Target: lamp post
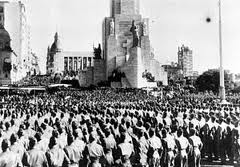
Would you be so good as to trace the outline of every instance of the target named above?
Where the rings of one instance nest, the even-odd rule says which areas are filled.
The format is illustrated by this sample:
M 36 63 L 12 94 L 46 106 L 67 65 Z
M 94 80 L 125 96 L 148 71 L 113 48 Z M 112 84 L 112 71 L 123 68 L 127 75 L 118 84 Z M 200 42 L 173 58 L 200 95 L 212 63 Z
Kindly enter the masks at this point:
M 220 62 L 220 66 L 219 70 L 220 74 L 220 88 L 219 93 L 221 101 L 221 103 L 226 103 L 225 91 L 224 76 L 223 60 L 222 47 L 222 18 L 221 13 L 222 15 L 221 10 L 221 0 L 219 0 L 219 46 Z

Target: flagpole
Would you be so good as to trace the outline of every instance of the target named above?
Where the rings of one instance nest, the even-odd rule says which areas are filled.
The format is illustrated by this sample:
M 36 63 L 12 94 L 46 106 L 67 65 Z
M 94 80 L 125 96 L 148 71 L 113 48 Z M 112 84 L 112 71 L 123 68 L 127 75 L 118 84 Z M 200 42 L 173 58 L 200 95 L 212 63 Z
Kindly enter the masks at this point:
M 219 91 L 220 95 L 221 103 L 225 103 L 226 102 L 225 91 L 224 76 L 223 60 L 222 43 L 222 17 L 221 4 L 221 0 L 219 0 L 219 46 L 220 62 L 220 70 L 219 68 L 220 74 L 220 93 Z

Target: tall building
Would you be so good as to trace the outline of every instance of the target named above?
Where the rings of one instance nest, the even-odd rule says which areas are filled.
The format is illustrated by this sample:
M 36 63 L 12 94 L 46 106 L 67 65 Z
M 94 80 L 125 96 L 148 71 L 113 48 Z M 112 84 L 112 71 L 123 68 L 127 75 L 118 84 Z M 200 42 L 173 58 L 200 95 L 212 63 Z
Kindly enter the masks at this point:
M 179 47 L 178 50 L 178 64 L 182 70 L 183 72 L 183 77 L 189 77 L 193 75 L 193 59 L 192 50 L 191 50 L 187 47 L 183 45 L 181 46 L 183 47 Z
M 17 57 L 17 63 L 16 65 L 19 73 L 17 76 L 17 80 L 19 80 L 26 76 L 29 72 L 31 67 L 29 65 L 31 61 L 31 57 L 30 36 L 30 28 L 28 16 L 28 8 L 27 1 L 22 0 L 14 1 L 7 0 L 3 1 L 0 1 L 0 22 L 5 28 L 9 33 L 11 38 L 11 47 L 14 53 Z

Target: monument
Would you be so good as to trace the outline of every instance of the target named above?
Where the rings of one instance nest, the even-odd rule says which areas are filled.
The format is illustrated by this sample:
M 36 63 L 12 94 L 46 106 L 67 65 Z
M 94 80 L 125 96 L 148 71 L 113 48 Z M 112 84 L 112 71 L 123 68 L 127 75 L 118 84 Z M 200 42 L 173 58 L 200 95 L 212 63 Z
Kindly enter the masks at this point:
M 132 26 L 130 30 L 132 32 L 133 40 L 132 44 L 133 42 L 132 46 L 133 45 L 132 47 L 135 48 L 133 47 L 138 47 L 139 45 L 139 33 L 138 35 L 139 31 L 138 33 L 139 30 L 137 26 L 136 27 L 135 22 L 133 19 L 132 24 Z
M 47 74 L 54 76 L 57 74 L 62 74 L 63 78 L 70 79 L 68 78 L 79 79 L 79 86 L 88 86 L 92 85 L 109 86 L 109 82 L 114 87 L 128 87 L 133 88 L 152 87 L 157 85 L 156 81 L 167 81 L 167 77 L 163 77 L 163 69 L 158 61 L 155 60 L 153 50 L 150 44 L 149 33 L 149 18 L 142 18 L 142 17 L 139 11 L 139 0 L 111 0 L 111 10 L 110 17 L 105 18 L 103 23 L 102 46 L 100 43 L 97 48 L 93 47 L 93 52 L 75 52 L 65 51 L 62 49 L 58 33 L 55 34 L 54 41 L 50 47 L 48 47 L 47 58 Z
M 150 43 L 149 34 L 149 18 L 142 18 L 140 11 L 140 5 L 139 0 L 111 0 L 111 8 L 110 17 L 105 18 L 103 25 L 103 57 L 105 61 L 106 67 L 106 80 L 111 76 L 113 71 L 117 70 L 120 72 L 125 73 L 125 77 L 122 81 L 122 87 L 132 87 L 136 88 L 147 87 L 150 83 L 147 82 L 146 78 L 143 77 L 143 73 L 146 71 L 150 72 L 157 80 L 160 76 L 160 64 L 154 59 L 153 54 Z

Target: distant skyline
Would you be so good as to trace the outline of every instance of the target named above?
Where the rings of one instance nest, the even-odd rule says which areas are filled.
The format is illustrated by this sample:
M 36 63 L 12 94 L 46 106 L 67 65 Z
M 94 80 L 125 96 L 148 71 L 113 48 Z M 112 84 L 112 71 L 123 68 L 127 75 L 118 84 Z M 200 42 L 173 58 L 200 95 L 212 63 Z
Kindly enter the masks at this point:
M 193 50 L 193 64 L 194 70 L 202 72 L 206 70 L 219 67 L 219 50 L 218 27 L 218 0 L 140 0 L 141 13 L 143 18 L 150 18 L 150 38 L 152 46 L 155 51 L 155 57 L 162 64 L 168 64 L 173 61 L 177 63 L 177 49 L 183 44 Z M 29 0 L 32 49 L 40 58 L 41 71 L 45 72 L 45 64 L 47 51 L 47 47 L 52 44 L 55 32 L 58 31 L 60 37 L 62 49 L 66 51 L 92 51 L 93 42 L 97 47 L 97 44 L 102 42 L 102 22 L 105 17 L 109 17 L 110 13 L 110 0 L 70 0 L 66 1 L 60 0 Z M 223 37 L 223 46 L 224 68 L 236 73 L 240 73 L 240 69 L 238 62 L 240 59 L 239 55 L 240 35 L 240 0 L 222 0 Z M 206 22 L 207 17 L 211 18 L 211 22 Z

